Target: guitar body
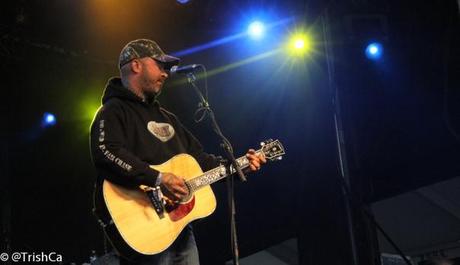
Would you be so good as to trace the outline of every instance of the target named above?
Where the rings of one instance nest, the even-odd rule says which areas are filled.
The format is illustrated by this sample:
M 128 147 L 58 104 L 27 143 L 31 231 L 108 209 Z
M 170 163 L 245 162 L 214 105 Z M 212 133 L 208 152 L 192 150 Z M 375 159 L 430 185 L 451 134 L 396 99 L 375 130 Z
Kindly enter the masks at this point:
M 120 254 L 129 259 L 132 259 L 137 254 L 151 255 L 159 253 L 167 249 L 175 240 L 187 224 L 197 219 L 205 217 L 213 213 L 216 207 L 216 200 L 214 195 L 210 186 L 208 185 L 196 191 L 188 202 L 178 204 L 174 207 L 165 211 L 162 218 L 157 214 L 152 205 L 145 192 L 140 189 L 128 189 L 104 180 L 102 190 L 106 209 L 113 220 L 113 224 L 106 227 L 105 231 L 111 242 Z M 154 169 L 160 172 L 168 172 L 184 178 L 187 180 L 203 174 L 202 170 L 196 160 L 191 156 L 187 154 L 180 154 L 175 156 L 163 164 L 151 166 Z
M 187 154 L 179 154 L 162 164 L 150 167 L 160 172 L 168 172 L 184 178 L 191 193 L 186 202 L 165 205 L 163 214 L 158 214 L 147 193 L 152 194 L 152 187 L 126 188 L 104 180 L 101 185 L 96 185 L 96 189 L 94 194 L 95 212 L 109 240 L 119 254 L 131 261 L 140 255 L 154 255 L 166 250 L 176 239 L 183 229 L 194 220 L 205 217 L 213 213 L 216 207 L 216 199 L 209 185 L 234 173 L 234 168 L 221 165 L 204 173 L 195 159 Z M 270 161 L 279 160 L 285 154 L 283 146 L 278 140 L 268 140 L 262 143 L 262 148 L 255 153 L 264 155 L 266 159 Z M 241 169 L 249 167 L 249 160 L 245 155 L 235 160 Z M 156 203 L 157 208 L 161 213 L 162 203 Z

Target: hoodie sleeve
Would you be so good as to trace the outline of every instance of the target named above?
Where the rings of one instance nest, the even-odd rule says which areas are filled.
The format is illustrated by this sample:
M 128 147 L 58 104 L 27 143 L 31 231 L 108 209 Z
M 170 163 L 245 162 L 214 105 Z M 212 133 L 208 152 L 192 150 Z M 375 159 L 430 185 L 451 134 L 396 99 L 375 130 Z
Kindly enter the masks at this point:
M 121 107 L 117 106 L 116 102 L 110 102 L 102 107 L 98 112 L 91 126 L 90 143 L 92 159 L 98 171 L 99 175 L 114 183 L 128 187 L 137 187 L 140 185 L 155 186 L 157 177 L 159 172 L 149 167 L 149 164 L 141 160 L 131 152 L 125 148 L 125 141 L 124 132 L 125 128 L 124 117 Z

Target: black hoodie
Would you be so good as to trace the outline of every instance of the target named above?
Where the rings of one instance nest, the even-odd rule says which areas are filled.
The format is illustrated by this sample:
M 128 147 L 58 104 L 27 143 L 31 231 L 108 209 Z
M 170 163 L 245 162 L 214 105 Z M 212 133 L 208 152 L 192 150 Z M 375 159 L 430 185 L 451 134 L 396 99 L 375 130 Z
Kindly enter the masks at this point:
M 123 86 L 120 78 L 111 78 L 106 86 L 102 100 L 102 105 L 95 117 L 91 126 L 91 150 L 93 162 L 98 172 L 98 184 L 105 178 L 114 183 L 128 187 L 137 187 L 141 185 L 155 186 L 158 172 L 148 166 L 161 164 L 180 153 L 186 153 L 192 155 L 198 162 L 204 171 L 208 170 L 219 165 L 218 159 L 214 156 L 203 152 L 203 148 L 197 139 L 183 126 L 175 115 L 162 108 L 156 100 L 145 102 L 139 97 Z

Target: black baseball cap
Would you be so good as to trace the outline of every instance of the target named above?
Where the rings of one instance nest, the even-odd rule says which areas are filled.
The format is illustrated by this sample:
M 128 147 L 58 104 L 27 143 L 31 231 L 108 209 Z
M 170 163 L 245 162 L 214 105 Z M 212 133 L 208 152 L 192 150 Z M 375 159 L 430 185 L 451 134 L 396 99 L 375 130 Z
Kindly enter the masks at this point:
M 180 60 L 179 58 L 169 55 L 165 54 L 161 49 L 157 43 L 151 40 L 147 39 L 138 39 L 129 42 L 122 50 L 120 54 L 119 61 L 119 66 L 120 68 L 127 63 L 134 59 L 142 58 L 146 57 L 150 57 L 158 61 L 163 63 L 165 68 L 168 70 L 173 66 L 179 64 Z

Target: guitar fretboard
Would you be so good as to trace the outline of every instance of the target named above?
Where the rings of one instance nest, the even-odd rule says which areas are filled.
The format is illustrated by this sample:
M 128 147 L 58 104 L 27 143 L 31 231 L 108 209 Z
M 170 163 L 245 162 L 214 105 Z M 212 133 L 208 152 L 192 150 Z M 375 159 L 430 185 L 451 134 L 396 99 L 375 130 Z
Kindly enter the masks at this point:
M 191 193 L 192 193 L 201 188 L 205 186 L 209 185 L 226 177 L 234 173 L 235 171 L 232 165 L 229 170 L 223 165 L 215 168 L 204 173 L 204 174 L 189 180 L 185 182 L 189 188 Z M 246 169 L 249 165 L 249 161 L 245 155 L 235 160 L 241 169 Z M 261 153 L 261 150 L 257 150 L 256 153 L 257 154 Z

